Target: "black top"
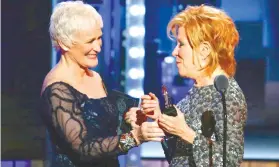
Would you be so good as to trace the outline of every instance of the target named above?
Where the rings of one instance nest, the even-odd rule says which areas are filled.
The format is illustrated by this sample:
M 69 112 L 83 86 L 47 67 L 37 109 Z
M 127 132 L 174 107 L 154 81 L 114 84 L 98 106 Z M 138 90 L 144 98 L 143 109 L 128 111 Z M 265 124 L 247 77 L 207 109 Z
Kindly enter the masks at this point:
M 115 166 L 119 166 L 117 156 L 122 153 L 119 146 L 120 135 L 117 134 L 118 118 L 118 114 L 116 108 L 109 102 L 108 97 L 99 98 L 99 99 L 88 98 L 88 96 L 80 92 L 67 83 L 61 82 L 56 82 L 46 87 L 42 95 L 43 110 L 40 112 L 47 127 L 52 143 L 53 148 L 52 161 L 52 167 L 97 167 L 101 166 L 103 167 L 107 166 L 111 167 Z

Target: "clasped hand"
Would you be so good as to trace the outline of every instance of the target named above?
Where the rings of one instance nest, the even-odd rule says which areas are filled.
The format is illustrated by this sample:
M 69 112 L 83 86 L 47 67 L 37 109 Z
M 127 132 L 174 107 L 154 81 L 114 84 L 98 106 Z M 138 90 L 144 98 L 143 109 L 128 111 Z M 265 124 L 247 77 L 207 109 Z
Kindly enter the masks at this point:
M 147 95 L 142 96 L 142 100 L 141 109 L 144 114 L 148 117 L 152 118 L 153 120 L 157 121 L 159 126 L 163 131 L 173 135 L 175 135 L 186 141 L 186 142 L 193 143 L 194 138 L 196 134 L 195 133 L 187 124 L 185 118 L 184 113 L 182 113 L 176 106 L 177 115 L 176 117 L 170 116 L 163 114 L 162 113 L 160 107 L 158 98 L 152 93 L 150 93 Z
M 124 115 L 124 117 L 125 121 L 131 125 L 133 130 L 135 131 L 134 133 L 136 136 L 137 140 L 141 142 L 141 143 L 145 141 L 162 141 L 162 140 L 165 135 L 162 129 L 161 129 L 156 121 L 154 122 L 146 122 L 147 118 L 145 114 L 137 108 L 133 107 L 134 108 L 130 108 Z

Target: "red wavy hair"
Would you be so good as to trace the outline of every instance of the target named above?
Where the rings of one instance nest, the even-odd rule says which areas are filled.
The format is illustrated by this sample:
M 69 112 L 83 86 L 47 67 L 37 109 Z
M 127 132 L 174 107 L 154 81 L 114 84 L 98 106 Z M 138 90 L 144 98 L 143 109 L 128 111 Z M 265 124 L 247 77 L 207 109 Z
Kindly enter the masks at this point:
M 207 41 L 211 46 L 212 50 L 209 56 L 210 58 L 209 64 L 205 68 L 201 69 L 208 75 L 211 75 L 217 67 L 219 65 L 230 77 L 234 76 L 236 69 L 236 62 L 234 56 L 234 51 L 239 41 L 239 34 L 233 21 L 225 12 L 219 9 L 210 6 L 202 5 L 200 6 L 189 6 L 183 11 L 177 14 L 169 23 L 167 27 L 167 34 L 171 39 L 176 38 L 177 34 L 177 28 L 183 26 L 185 29 L 185 33 L 190 44 L 193 50 L 197 49 L 199 45 L 203 42 Z

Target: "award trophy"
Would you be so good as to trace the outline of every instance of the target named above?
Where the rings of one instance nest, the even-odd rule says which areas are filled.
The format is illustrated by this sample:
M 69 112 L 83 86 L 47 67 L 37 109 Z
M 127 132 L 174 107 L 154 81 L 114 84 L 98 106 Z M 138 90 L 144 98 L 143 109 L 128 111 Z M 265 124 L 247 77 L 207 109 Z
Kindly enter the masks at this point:
M 169 165 L 175 151 L 176 144 L 177 138 L 176 136 L 169 134 L 166 133 L 166 135 L 161 143 L 167 160 Z M 174 106 L 173 107 L 172 99 L 169 94 L 167 90 L 166 86 L 163 85 L 162 88 L 162 92 L 164 100 L 164 108 L 162 111 L 162 113 L 167 115 L 170 116 L 177 116 L 177 112 Z

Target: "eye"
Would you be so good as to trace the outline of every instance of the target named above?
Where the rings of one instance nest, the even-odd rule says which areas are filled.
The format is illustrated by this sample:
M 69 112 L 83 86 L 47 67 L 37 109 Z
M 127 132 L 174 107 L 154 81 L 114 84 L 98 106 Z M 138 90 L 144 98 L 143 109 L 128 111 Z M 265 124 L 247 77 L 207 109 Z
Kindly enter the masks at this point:
M 180 40 L 177 40 L 177 44 L 179 48 L 185 45 L 185 43 Z
M 89 44 L 94 42 L 96 40 L 94 39 L 91 40 L 86 43 L 90 43 Z
M 99 40 L 102 39 L 102 36 L 97 37 L 99 38 L 93 38 L 92 40 L 88 41 L 89 44 L 93 43 L 95 40 Z
M 179 47 L 185 46 L 184 45 L 184 43 L 183 42 L 179 42 Z

